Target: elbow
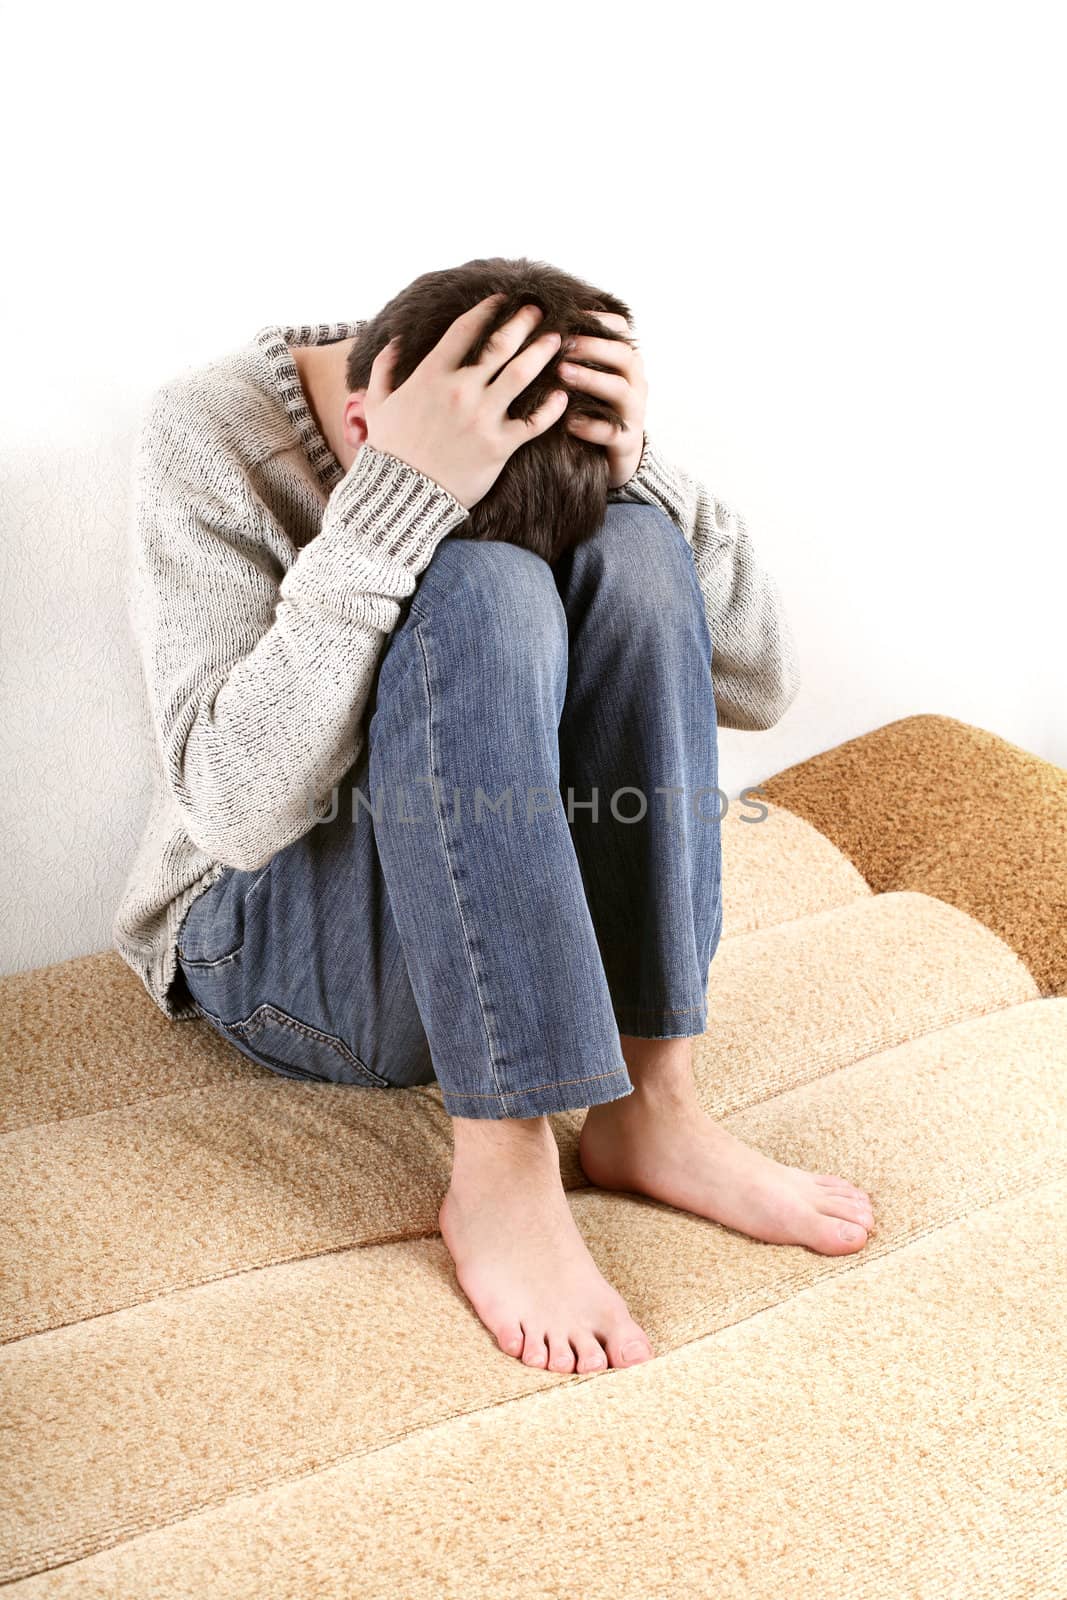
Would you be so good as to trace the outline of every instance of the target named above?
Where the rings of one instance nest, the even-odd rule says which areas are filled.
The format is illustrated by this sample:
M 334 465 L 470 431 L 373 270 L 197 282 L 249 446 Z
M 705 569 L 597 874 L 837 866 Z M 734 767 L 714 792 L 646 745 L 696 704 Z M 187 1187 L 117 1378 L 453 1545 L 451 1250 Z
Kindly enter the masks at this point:
M 271 781 L 271 776 L 242 751 L 201 743 L 193 760 L 187 744 L 174 739 L 167 763 L 168 788 L 186 837 L 210 860 L 240 871 L 256 871 L 266 866 L 276 853 L 309 831 L 317 822 L 329 822 L 337 815 L 338 793 L 336 781 L 324 794 L 322 782 L 302 783 L 299 773 L 286 773 L 283 780 Z
M 781 664 L 780 670 L 772 675 L 763 670 L 756 678 L 736 682 L 717 696 L 717 717 L 719 728 L 753 732 L 768 731 L 781 722 L 799 692 L 800 680 L 795 664 L 791 661 Z
M 213 861 L 240 871 L 254 871 L 266 865 L 274 853 L 273 849 L 262 846 L 239 833 L 206 826 L 197 818 L 191 817 L 185 813 L 185 831 L 192 843 Z
M 183 787 L 179 789 L 172 786 L 172 793 L 185 834 L 194 846 L 212 861 L 240 871 L 252 871 L 266 865 L 276 850 L 261 817 L 254 819 L 247 808 L 227 803 L 224 797 L 214 793 L 200 792 L 193 796 Z
M 802 683 L 794 635 L 785 620 L 781 617 L 778 629 L 777 647 L 764 662 L 758 711 L 759 720 L 752 725 L 760 731 L 769 730 L 781 721 L 797 697 Z
M 211 861 L 241 871 L 252 871 L 266 865 L 277 848 L 272 817 L 261 807 L 257 808 L 242 775 L 215 762 L 190 763 L 187 747 L 175 743 L 167 763 L 169 792 L 182 828 L 190 842 Z
M 800 675 L 795 661 L 791 660 L 783 663 L 772 690 L 768 695 L 761 709 L 761 720 L 755 725 L 762 731 L 768 730 L 780 723 L 797 697 L 800 687 Z
M 214 853 L 214 859 L 239 871 L 248 872 L 257 871 L 266 866 L 275 852 L 268 850 L 254 851 L 235 846 Z
M 291 796 L 285 808 L 255 809 L 248 805 L 226 804 L 221 796 L 209 799 L 201 794 L 195 806 L 179 798 L 178 802 L 185 831 L 190 840 L 213 861 L 241 871 L 258 871 L 267 865 L 276 853 L 306 833 L 318 823 L 331 821 L 337 814 L 338 797 L 336 786 L 311 809 Z

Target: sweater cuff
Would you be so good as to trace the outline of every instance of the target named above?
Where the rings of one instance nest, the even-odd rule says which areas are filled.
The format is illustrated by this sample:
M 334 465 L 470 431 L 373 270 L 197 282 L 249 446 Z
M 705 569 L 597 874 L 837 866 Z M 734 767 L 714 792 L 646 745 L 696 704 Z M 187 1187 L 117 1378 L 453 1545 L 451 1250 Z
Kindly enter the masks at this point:
M 390 560 L 421 574 L 442 538 L 466 521 L 470 512 L 441 485 L 406 462 L 365 442 L 345 475 L 331 493 L 325 513 L 323 530 L 338 525 L 358 527 L 360 549 Z

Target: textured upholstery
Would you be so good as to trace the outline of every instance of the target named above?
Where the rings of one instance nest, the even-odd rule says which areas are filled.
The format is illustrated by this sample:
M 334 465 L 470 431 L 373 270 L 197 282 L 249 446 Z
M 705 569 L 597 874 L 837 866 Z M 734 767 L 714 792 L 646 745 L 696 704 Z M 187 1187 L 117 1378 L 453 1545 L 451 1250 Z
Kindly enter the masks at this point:
M 552 1116 L 571 1206 L 594 1256 L 652 1338 L 657 1357 L 635 1368 L 585 1376 L 532 1370 L 500 1352 L 461 1294 L 435 1218 L 449 1175 L 451 1135 L 437 1085 L 391 1092 L 284 1081 L 236 1053 L 200 1022 L 168 1023 L 111 950 L 1 980 L 4 1497 L 0 1574 L 16 1597 L 119 1597 L 570 1597 L 645 1600 L 650 1596 L 1057 1597 L 1067 1592 L 1064 1419 L 1067 1409 L 1067 996 L 1067 931 L 1060 901 L 1067 805 L 1062 772 L 976 728 L 926 715 L 894 723 L 771 778 L 767 822 L 724 821 L 724 938 L 710 972 L 710 1027 L 694 1051 L 702 1102 L 734 1131 L 781 1160 L 841 1172 L 872 1193 L 878 1225 L 865 1250 L 842 1258 L 762 1243 L 647 1199 L 591 1189 L 575 1160 L 581 1111 Z

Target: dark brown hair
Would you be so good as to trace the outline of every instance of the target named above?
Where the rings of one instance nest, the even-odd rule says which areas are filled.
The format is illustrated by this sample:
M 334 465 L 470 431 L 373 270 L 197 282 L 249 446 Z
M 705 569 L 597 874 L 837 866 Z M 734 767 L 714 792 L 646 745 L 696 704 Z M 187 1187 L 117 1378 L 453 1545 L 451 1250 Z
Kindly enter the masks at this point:
M 369 386 L 372 362 L 392 337 L 399 340 L 393 380 L 395 388 L 406 380 L 459 315 L 492 293 L 503 292 L 506 297 L 461 364 L 475 364 L 491 334 L 525 304 L 538 304 L 544 315 L 521 348 L 548 331 L 627 340 L 627 335 L 598 323 L 589 311 L 618 312 L 632 325 L 632 313 L 622 300 L 544 262 L 500 257 L 474 259 L 456 267 L 422 274 L 364 325 L 348 357 L 346 376 L 350 393 Z M 623 422 L 608 403 L 570 385 L 556 372 L 563 346 L 507 408 L 510 418 L 528 417 L 556 387 L 569 391 L 568 407 L 546 431 L 518 446 L 486 495 L 471 508 L 468 518 L 453 531 L 452 537 L 507 541 L 535 551 L 550 562 L 601 529 L 607 507 L 608 469 L 603 446 L 577 437 L 565 427 L 571 413 L 605 419 L 622 428 Z M 598 363 L 586 362 L 591 368 L 608 370 Z

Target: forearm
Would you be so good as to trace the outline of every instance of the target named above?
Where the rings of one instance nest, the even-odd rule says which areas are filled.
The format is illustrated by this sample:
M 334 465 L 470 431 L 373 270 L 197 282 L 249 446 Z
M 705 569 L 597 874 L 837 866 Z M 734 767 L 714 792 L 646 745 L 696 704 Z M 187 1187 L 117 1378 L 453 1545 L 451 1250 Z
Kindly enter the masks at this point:
M 362 740 L 360 727 L 376 668 L 406 600 L 438 544 L 468 513 L 448 492 L 399 460 L 366 446 L 329 500 L 321 531 L 303 548 L 278 586 L 242 552 L 184 517 L 181 526 L 164 530 L 164 571 L 155 575 L 153 621 L 144 648 L 166 774 L 192 840 L 215 859 L 252 870 L 309 829 L 330 801 L 330 790 L 358 756 Z M 175 584 L 174 548 L 192 570 L 187 581 Z

